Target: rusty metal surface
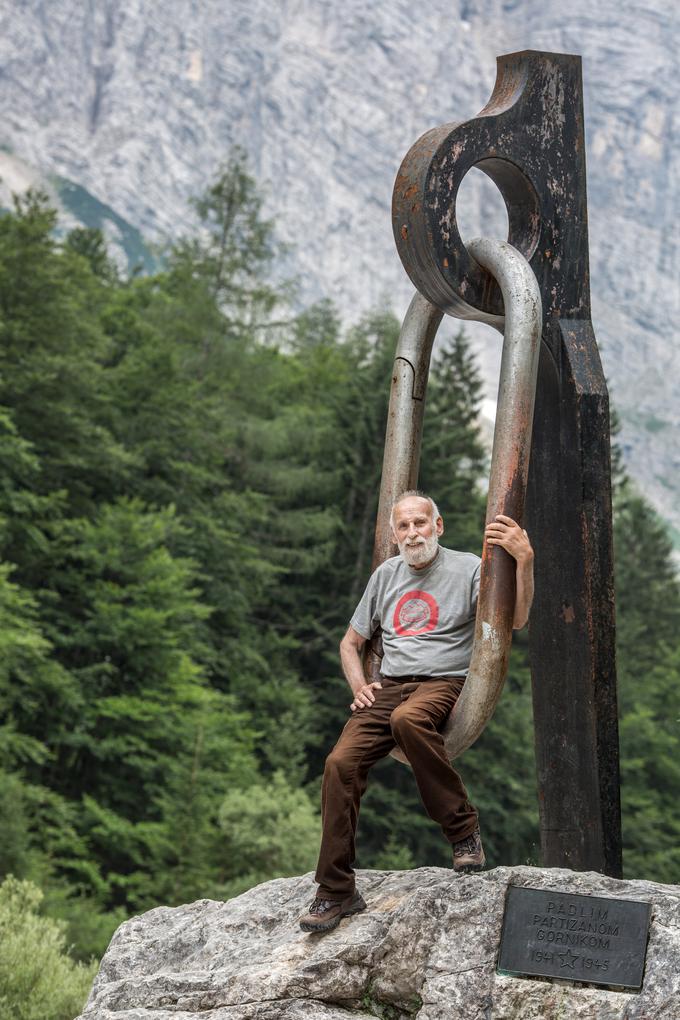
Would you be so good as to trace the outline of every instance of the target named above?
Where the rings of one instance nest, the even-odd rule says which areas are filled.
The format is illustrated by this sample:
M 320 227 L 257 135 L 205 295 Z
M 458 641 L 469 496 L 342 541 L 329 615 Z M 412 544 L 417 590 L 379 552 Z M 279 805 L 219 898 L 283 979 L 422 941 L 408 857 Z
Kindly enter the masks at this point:
M 490 100 L 476 118 L 432 129 L 416 142 L 402 163 L 393 192 L 393 230 L 400 257 L 413 283 L 430 304 L 456 317 L 479 319 L 499 328 L 503 311 L 501 289 L 463 244 L 457 227 L 455 201 L 462 178 L 473 165 L 484 171 L 499 186 L 508 210 L 509 242 L 527 258 L 539 284 L 543 308 L 542 338 L 525 522 L 535 549 L 536 594 L 529 624 L 543 864 L 621 874 L 621 847 L 611 513 L 608 396 L 590 318 L 587 199 L 580 57 L 569 55 L 526 51 L 499 57 L 496 83 Z
M 493 521 L 497 514 L 506 514 L 521 523 L 523 519 L 529 462 L 542 321 L 541 297 L 537 281 L 526 259 L 507 242 L 477 239 L 468 243 L 468 252 L 498 282 L 505 310 L 504 337 L 487 505 L 486 522 Z M 449 758 L 456 758 L 478 738 L 494 711 L 503 687 L 512 636 L 512 624 L 515 599 L 515 561 L 504 549 L 484 544 L 474 643 L 468 677 L 458 702 L 443 731 Z
M 542 316 L 538 284 L 526 260 L 506 242 L 477 239 L 468 244 L 472 256 L 499 282 L 506 312 L 496 420 L 487 505 L 487 522 L 502 512 L 522 521 L 528 468 Z M 391 507 L 399 493 L 417 484 L 424 405 L 432 346 L 443 314 L 417 293 L 410 305 L 401 330 L 393 372 L 374 553 L 373 568 L 397 551 L 389 522 Z M 514 561 L 503 549 L 484 546 L 474 645 L 469 675 L 456 709 L 444 730 L 448 756 L 455 758 L 479 737 L 495 708 L 504 682 L 511 639 L 515 586 Z M 376 679 L 379 671 L 379 649 L 374 649 L 368 667 L 370 679 Z M 401 761 L 407 760 L 397 747 L 391 754 Z
M 525 51 L 498 57 L 497 78 L 491 98 L 482 111 L 471 120 L 443 125 L 426 133 L 415 143 L 402 162 L 395 182 L 392 207 L 393 231 L 399 255 L 415 287 L 432 303 L 453 316 L 480 320 L 498 326 L 503 313 L 501 293 L 491 275 L 480 268 L 462 241 L 457 225 L 456 200 L 461 180 L 472 166 L 486 173 L 498 186 L 507 207 L 509 223 L 508 241 L 526 257 L 541 285 L 545 320 L 558 308 L 564 314 L 580 316 L 589 313 L 587 223 L 580 58 L 569 55 Z M 583 281 L 585 286 L 572 287 L 574 280 Z
M 401 328 L 393 367 L 380 492 L 372 565 L 372 569 L 397 552 L 389 521 L 392 506 L 399 493 L 417 487 L 424 411 L 432 347 L 443 313 L 432 305 L 420 294 L 416 292 L 409 306 Z M 366 647 L 364 667 L 369 681 L 378 681 L 382 654 L 381 633 L 377 632 Z M 404 762 L 405 757 L 397 751 L 393 756 Z
M 390 512 L 395 499 L 402 491 L 417 487 L 425 400 L 432 348 L 443 314 L 420 294 L 416 292 L 409 306 L 401 329 L 394 361 L 388 416 L 372 569 L 397 552 L 389 522 Z

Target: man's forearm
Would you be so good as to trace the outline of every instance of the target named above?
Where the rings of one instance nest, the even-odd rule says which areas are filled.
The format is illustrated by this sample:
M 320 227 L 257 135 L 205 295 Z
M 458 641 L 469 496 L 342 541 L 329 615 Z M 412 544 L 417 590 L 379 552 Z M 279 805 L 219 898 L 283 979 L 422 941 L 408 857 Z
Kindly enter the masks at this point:
M 498 514 L 485 526 L 485 541 L 492 546 L 500 546 L 516 560 L 516 595 L 513 619 L 513 629 L 521 629 L 527 622 L 534 592 L 533 563 L 533 550 L 526 532 L 510 516 Z
M 356 693 L 366 682 L 361 659 L 360 651 L 352 644 L 343 640 L 340 645 L 340 655 L 342 668 L 346 679 L 353 693 Z
M 533 599 L 534 593 L 533 554 L 516 562 L 516 596 L 513 623 L 513 629 L 519 629 L 524 627 L 528 620 L 529 614 Z

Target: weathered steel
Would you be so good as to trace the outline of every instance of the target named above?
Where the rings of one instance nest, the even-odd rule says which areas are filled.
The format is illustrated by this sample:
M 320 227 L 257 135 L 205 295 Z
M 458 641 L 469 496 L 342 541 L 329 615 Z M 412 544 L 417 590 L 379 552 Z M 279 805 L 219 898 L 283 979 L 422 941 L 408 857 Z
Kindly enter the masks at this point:
M 527 480 L 542 315 L 538 284 L 526 260 L 506 242 L 477 239 L 468 244 L 475 259 L 494 275 L 501 288 L 505 309 L 503 350 L 498 393 L 498 405 L 487 504 L 487 522 L 502 513 L 522 520 Z M 415 487 L 417 481 L 424 405 L 432 346 L 443 314 L 417 293 L 406 315 L 398 343 L 393 373 L 373 562 L 373 568 L 397 551 L 389 521 L 393 501 L 402 491 Z M 468 679 L 458 703 L 444 730 L 449 758 L 456 758 L 480 735 L 494 710 L 504 683 L 511 640 L 515 585 L 514 561 L 503 549 L 484 544 L 474 644 Z M 374 656 L 368 660 L 371 679 L 378 679 L 379 649 L 374 646 Z M 391 753 L 397 760 L 407 760 L 397 747 Z
M 500 287 L 505 312 L 503 345 L 486 516 L 487 524 L 499 514 L 505 514 L 517 521 L 523 521 L 529 463 L 542 321 L 541 297 L 536 279 L 526 259 L 506 242 L 477 239 L 468 243 L 468 250 L 479 264 L 492 275 Z M 456 758 L 478 738 L 494 711 L 503 687 L 512 637 L 512 625 L 515 600 L 515 561 L 506 551 L 484 542 L 474 642 L 468 677 L 458 702 L 443 732 L 450 758 Z
M 527 51 L 499 57 L 497 81 L 491 99 L 476 118 L 428 131 L 407 154 L 396 180 L 393 201 L 393 227 L 399 254 L 418 291 L 442 312 L 499 325 L 503 307 L 499 286 L 465 248 L 457 228 L 455 203 L 461 180 L 473 165 L 484 171 L 497 185 L 508 207 L 509 242 L 526 257 L 538 281 L 543 307 L 542 340 L 528 488 L 526 523 L 536 551 L 536 589 L 530 632 L 542 852 L 544 864 L 621 874 L 621 846 L 615 665 L 608 397 L 590 317 L 586 183 L 580 57 Z
M 402 492 L 416 487 L 419 469 L 424 408 L 432 348 L 443 313 L 432 305 L 417 291 L 408 308 L 399 336 L 393 369 L 384 452 L 380 494 L 373 554 L 372 569 L 397 552 L 389 522 L 391 508 L 396 497 Z M 382 653 L 381 632 L 377 632 L 366 647 L 365 660 L 365 671 L 370 681 L 379 681 Z M 405 757 L 396 749 L 391 753 L 399 760 L 405 762 Z
M 433 342 L 444 314 L 417 292 L 409 305 L 399 336 L 393 369 L 374 548 L 372 569 L 397 552 L 389 522 L 391 509 L 395 499 L 402 492 L 417 486 L 425 399 Z

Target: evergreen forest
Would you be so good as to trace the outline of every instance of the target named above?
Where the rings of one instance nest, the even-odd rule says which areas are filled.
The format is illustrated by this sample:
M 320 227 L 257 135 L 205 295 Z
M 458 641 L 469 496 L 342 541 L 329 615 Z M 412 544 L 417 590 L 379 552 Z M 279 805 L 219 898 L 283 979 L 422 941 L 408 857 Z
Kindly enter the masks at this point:
M 237 152 L 196 204 L 201 227 L 166 250 L 155 273 L 120 274 L 98 230 L 61 232 L 45 195 L 29 192 L 0 217 L 0 942 L 0 1020 L 71 1020 L 84 1002 L 96 964 L 120 921 L 156 905 L 235 896 L 258 882 L 313 870 L 319 845 L 319 793 L 324 761 L 349 713 L 350 691 L 341 676 L 337 646 L 369 575 L 391 369 L 399 323 L 381 308 L 347 328 L 330 301 L 297 311 L 294 284 L 272 284 L 285 258 L 242 157 Z M 679 749 L 680 595 L 666 529 L 615 458 L 615 533 L 620 724 L 626 877 L 680 881 Z M 465 335 L 452 320 L 438 342 L 426 415 L 420 486 L 434 495 L 444 516 L 446 545 L 480 553 L 487 454 L 477 428 L 482 385 Z M 509 678 L 495 718 L 459 766 L 481 816 L 489 865 L 539 862 L 527 632 L 515 636 Z M 361 808 L 358 867 L 397 869 L 450 863 L 449 847 L 421 807 L 411 771 L 390 758 L 376 766 Z

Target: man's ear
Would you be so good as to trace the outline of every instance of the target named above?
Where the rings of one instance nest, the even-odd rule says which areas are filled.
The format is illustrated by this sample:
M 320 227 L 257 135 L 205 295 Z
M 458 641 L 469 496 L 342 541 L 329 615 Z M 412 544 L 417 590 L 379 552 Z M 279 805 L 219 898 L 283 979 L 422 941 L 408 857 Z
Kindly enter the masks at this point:
M 441 536 L 444 532 L 444 525 L 443 520 L 441 516 L 439 516 L 436 521 L 435 527 L 437 536 Z

